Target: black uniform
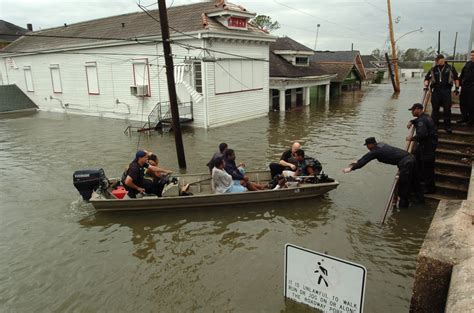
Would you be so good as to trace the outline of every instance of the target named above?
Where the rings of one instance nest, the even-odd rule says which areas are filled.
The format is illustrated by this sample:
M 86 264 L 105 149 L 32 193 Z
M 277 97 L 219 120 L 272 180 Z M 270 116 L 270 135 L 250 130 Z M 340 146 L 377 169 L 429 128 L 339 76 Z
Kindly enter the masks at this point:
M 430 193 L 434 192 L 435 186 L 434 180 L 435 176 L 434 172 L 435 168 L 435 152 L 437 147 L 438 139 L 435 123 L 430 116 L 424 113 L 423 114 L 410 122 L 415 126 L 416 135 L 411 139 L 417 143 L 415 147 L 416 167 L 416 173 L 419 181 L 424 183 L 426 192 Z
M 125 176 L 130 176 L 132 179 L 134 184 L 139 187 L 144 188 L 146 193 L 157 194 L 155 195 L 161 196 L 164 185 L 158 182 L 155 182 L 144 178 L 146 168 L 148 168 L 150 164 L 146 163 L 142 167 L 135 159 L 129 166 Z M 125 188 L 128 192 L 128 196 L 135 199 L 138 192 L 136 189 L 131 188 L 124 184 Z
M 292 170 L 288 167 L 283 166 L 278 163 L 270 163 L 269 167 L 270 167 L 271 174 L 272 178 L 276 176 L 277 175 L 282 174 L 283 170 Z M 296 166 L 299 162 L 293 157 L 291 149 L 284 152 L 281 157 L 280 160 L 293 164 Z
M 456 70 L 446 63 L 442 66 L 438 65 L 434 66 L 426 75 L 425 80 L 431 81 L 430 86 L 432 90 L 431 104 L 432 102 L 432 118 L 437 126 L 439 122 L 439 111 L 440 107 L 443 107 L 443 116 L 445 128 L 450 128 L 451 124 L 451 108 L 452 102 L 451 95 L 451 91 L 454 81 L 458 80 L 458 76 Z
M 461 72 L 460 79 L 461 90 L 460 99 L 460 105 L 462 116 L 462 120 L 470 125 L 474 125 L 474 62 L 470 61 L 466 63 Z
M 399 182 L 398 193 L 400 200 L 400 206 L 408 206 L 408 198 L 413 177 L 415 162 L 415 157 L 408 152 L 399 148 L 394 147 L 384 143 L 377 143 L 375 147 L 361 158 L 357 162 L 351 169 L 356 170 L 361 168 L 374 159 L 386 164 L 397 165 L 399 172 Z

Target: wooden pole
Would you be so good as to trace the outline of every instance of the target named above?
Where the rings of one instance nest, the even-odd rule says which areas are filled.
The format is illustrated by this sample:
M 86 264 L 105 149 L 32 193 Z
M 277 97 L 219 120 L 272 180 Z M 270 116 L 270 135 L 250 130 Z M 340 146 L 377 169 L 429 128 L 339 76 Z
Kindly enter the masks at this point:
M 398 65 L 398 60 L 396 48 L 396 43 L 395 43 L 393 27 L 391 9 L 391 5 L 390 0 L 387 0 L 388 11 L 389 25 L 390 36 L 392 52 L 392 57 L 393 69 L 395 77 L 395 82 L 394 89 L 395 93 L 400 91 L 399 70 Z
M 387 64 L 390 77 L 394 91 L 395 92 L 397 92 L 396 82 L 395 81 L 393 72 L 392 67 L 392 65 L 389 58 L 388 53 L 385 53 L 385 56 Z
M 160 20 L 162 38 L 164 54 L 166 68 L 166 72 L 168 89 L 172 119 L 172 127 L 174 134 L 179 167 L 182 168 L 186 168 L 186 164 L 185 155 L 182 137 L 176 91 L 175 87 L 174 70 L 173 60 L 170 42 L 169 28 L 168 21 L 166 2 L 165 0 L 159 0 L 158 4 Z
M 453 59 L 452 66 L 454 69 L 455 62 L 454 62 L 456 59 L 456 50 L 457 42 L 458 32 L 456 32 L 455 37 L 454 45 L 453 54 Z
M 474 49 L 473 42 L 474 44 L 474 16 L 473 14 L 472 19 L 471 30 L 469 38 L 467 53 L 468 53 L 468 58 L 467 58 L 469 61 L 469 54 L 472 49 Z
M 440 36 L 441 32 L 439 30 L 438 33 L 438 45 L 437 54 L 440 54 L 441 53 L 440 46 Z

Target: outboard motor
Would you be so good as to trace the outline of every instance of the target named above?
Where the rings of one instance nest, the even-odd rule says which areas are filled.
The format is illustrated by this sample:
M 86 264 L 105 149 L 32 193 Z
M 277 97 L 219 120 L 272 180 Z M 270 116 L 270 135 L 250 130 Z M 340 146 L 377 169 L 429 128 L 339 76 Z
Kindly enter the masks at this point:
M 103 169 L 90 169 L 86 170 L 79 170 L 73 173 L 73 183 L 75 187 L 79 192 L 85 201 L 89 201 L 92 195 L 92 192 L 96 190 L 104 190 L 108 188 L 109 183 L 107 178 Z

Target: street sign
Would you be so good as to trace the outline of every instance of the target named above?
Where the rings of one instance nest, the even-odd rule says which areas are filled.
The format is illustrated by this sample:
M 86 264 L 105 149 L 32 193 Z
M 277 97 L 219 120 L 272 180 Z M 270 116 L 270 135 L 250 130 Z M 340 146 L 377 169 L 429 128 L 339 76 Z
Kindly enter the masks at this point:
M 366 276 L 366 268 L 361 265 L 324 254 L 289 244 L 285 244 L 285 274 L 284 291 L 285 297 L 300 303 L 302 303 L 325 312 L 358 313 L 363 311 L 363 306 Z

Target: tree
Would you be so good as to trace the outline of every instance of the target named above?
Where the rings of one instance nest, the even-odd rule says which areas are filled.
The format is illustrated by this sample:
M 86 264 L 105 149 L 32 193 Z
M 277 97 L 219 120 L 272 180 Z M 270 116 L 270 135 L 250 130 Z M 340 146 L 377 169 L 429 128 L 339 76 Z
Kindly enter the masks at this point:
M 379 59 L 383 57 L 382 53 L 381 53 L 380 49 L 374 49 L 371 53 L 371 55 Z
M 251 23 L 268 32 L 271 32 L 276 30 L 280 28 L 280 24 L 276 21 L 272 21 L 271 17 L 264 15 L 257 15 L 256 17 L 251 20 Z

